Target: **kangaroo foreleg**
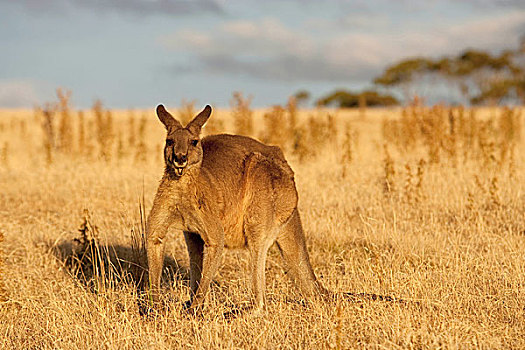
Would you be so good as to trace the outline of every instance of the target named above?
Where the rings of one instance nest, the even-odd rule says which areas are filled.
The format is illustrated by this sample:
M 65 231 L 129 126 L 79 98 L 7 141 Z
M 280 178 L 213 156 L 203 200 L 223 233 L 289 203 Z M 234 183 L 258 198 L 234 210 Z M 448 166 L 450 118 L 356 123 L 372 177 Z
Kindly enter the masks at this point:
M 148 264 L 149 278 L 150 296 L 155 304 L 159 299 L 160 282 L 164 259 L 165 238 L 170 223 L 170 214 L 166 207 L 156 199 L 147 221 L 146 230 L 146 245 Z

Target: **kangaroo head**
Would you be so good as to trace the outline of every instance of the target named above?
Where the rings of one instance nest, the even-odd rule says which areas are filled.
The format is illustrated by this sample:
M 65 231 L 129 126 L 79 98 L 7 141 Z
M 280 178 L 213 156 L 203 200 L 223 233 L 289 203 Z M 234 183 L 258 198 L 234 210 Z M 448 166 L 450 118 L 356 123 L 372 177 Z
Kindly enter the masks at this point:
M 196 167 L 200 167 L 203 156 L 203 152 L 200 137 L 201 129 L 210 116 L 212 109 L 208 104 L 185 128 L 166 110 L 163 105 L 159 105 L 156 110 L 158 118 L 165 125 L 167 132 L 167 136 L 164 151 L 164 157 L 166 166 L 166 170 L 178 178 L 182 177 L 189 169 Z

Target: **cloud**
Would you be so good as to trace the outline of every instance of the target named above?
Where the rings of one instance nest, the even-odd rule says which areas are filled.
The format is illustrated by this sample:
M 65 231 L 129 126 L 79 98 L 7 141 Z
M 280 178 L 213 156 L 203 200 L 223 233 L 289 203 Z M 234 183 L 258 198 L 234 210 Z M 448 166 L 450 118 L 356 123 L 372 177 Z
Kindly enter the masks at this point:
M 417 30 L 410 27 L 397 33 L 385 35 L 382 41 L 390 46 L 388 53 L 393 61 L 410 56 L 429 56 L 436 57 L 446 55 L 454 55 L 468 48 L 473 48 L 498 52 L 503 49 L 516 48 L 520 37 L 525 31 L 525 11 L 512 13 L 496 14 L 490 16 L 466 20 L 459 22 L 440 26 L 430 25 Z
M 521 0 L 471 0 L 468 2 L 470 2 L 476 5 L 480 5 L 490 7 L 511 7 L 515 8 L 524 9 L 525 7 L 525 3 Z
M 39 102 L 38 94 L 34 83 L 27 80 L 0 80 L 0 106 L 7 108 L 29 107 Z
M 168 49 L 177 50 L 185 49 L 203 56 L 225 54 L 266 56 L 275 53 L 294 53 L 298 55 L 309 55 L 314 48 L 312 40 L 302 33 L 289 29 L 276 19 L 270 18 L 264 18 L 256 21 L 243 20 L 226 22 L 213 32 L 207 32 L 185 29 L 170 35 L 160 38 L 159 42 Z
M 111 10 L 128 12 L 140 14 L 178 15 L 183 14 L 207 12 L 218 13 L 222 12 L 222 8 L 216 1 L 210 0 L 69 0 L 83 7 L 101 10 Z
M 485 17 L 457 20 L 451 23 L 427 23 L 422 20 L 402 24 L 394 29 L 366 30 L 366 21 L 358 22 L 362 29 L 353 31 L 336 26 L 311 28 L 306 25 L 291 27 L 274 18 L 225 22 L 211 31 L 183 30 L 158 40 L 163 46 L 173 51 L 191 55 L 191 62 L 183 69 L 179 63 L 175 69 L 179 73 L 200 71 L 226 75 L 233 74 L 249 76 L 262 79 L 292 82 L 321 82 L 368 81 L 388 64 L 410 56 L 438 56 L 455 54 L 468 47 L 497 50 L 516 46 L 520 31 L 525 31 L 525 12 L 500 13 Z M 370 25 L 388 22 L 388 18 L 378 16 Z
M 28 9 L 35 12 L 45 11 L 50 13 L 57 12 L 66 11 L 77 8 L 81 8 L 93 11 L 106 12 L 128 13 L 139 15 L 177 15 L 207 13 L 223 13 L 222 7 L 216 0 L 23 0 L 19 1 Z M 0 0 L 0 2 L 11 3 L 13 1 L 6 0 Z
M 249 76 L 261 79 L 277 81 L 295 82 L 302 81 L 319 81 L 346 82 L 350 80 L 358 80 L 363 81 L 368 80 L 374 70 L 366 68 L 334 63 L 328 64 L 324 57 L 314 56 L 306 58 L 289 55 L 284 55 L 272 57 L 264 59 L 252 60 L 240 59 L 230 55 L 213 55 L 201 57 L 199 62 L 204 70 L 216 74 L 235 74 Z
M 525 11 L 520 11 L 509 14 L 501 15 L 494 15 L 487 18 L 480 19 L 458 24 L 447 29 L 448 35 L 455 40 L 456 43 L 460 42 L 467 43 L 471 41 L 475 42 L 478 46 L 489 48 L 490 47 L 497 47 L 505 44 L 514 46 L 516 45 L 520 35 L 525 34 Z
M 291 81 L 347 81 L 351 79 L 363 78 L 366 73 L 370 73 L 370 65 L 363 59 L 359 59 L 362 47 L 350 54 L 355 60 L 341 60 L 337 53 L 328 51 L 340 50 L 336 47 L 332 48 L 329 43 L 319 40 L 303 31 L 289 28 L 274 18 L 264 18 L 256 21 L 233 21 L 225 23 L 213 32 L 207 32 L 183 30 L 172 35 L 163 37 L 159 41 L 163 46 L 174 51 L 182 51 L 189 52 L 194 56 L 199 67 L 192 60 L 192 65 L 195 70 L 202 70 L 217 74 L 240 74 L 263 79 Z M 352 67 L 351 63 L 360 62 L 360 67 Z M 176 70 L 180 73 L 181 66 L 177 65 Z M 182 71 L 192 71 L 187 68 Z

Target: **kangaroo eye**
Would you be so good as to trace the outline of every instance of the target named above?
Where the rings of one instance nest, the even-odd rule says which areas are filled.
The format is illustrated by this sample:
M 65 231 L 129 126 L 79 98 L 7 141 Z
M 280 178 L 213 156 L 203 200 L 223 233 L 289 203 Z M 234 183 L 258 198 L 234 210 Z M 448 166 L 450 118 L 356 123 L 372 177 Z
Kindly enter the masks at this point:
M 172 139 L 167 139 L 166 142 L 166 146 L 173 146 L 174 142 Z
M 194 140 L 191 141 L 192 146 L 197 146 L 199 140 L 196 139 Z

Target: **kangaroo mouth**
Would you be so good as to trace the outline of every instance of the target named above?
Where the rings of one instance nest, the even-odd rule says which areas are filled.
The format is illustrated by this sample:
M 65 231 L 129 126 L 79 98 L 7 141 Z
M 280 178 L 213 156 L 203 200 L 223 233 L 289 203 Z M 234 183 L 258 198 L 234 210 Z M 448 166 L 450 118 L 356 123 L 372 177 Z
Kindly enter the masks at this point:
M 167 163 L 173 171 L 178 177 L 181 177 L 184 173 L 188 164 L 187 161 L 182 162 L 178 162 L 173 160 L 167 160 Z
M 187 164 L 178 164 L 175 162 L 169 162 L 169 164 L 171 168 L 178 177 L 180 177 L 184 174 L 186 167 Z

